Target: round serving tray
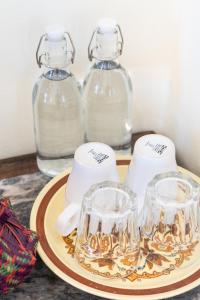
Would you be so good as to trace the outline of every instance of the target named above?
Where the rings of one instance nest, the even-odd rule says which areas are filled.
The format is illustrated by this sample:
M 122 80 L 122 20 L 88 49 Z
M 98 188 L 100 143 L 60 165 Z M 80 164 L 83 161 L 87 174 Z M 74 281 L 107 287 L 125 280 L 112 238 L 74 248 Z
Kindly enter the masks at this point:
M 187 291 L 195 287 L 200 284 L 200 256 L 197 254 L 200 253 L 200 245 L 198 244 L 187 260 L 187 264 L 184 268 L 184 264 L 169 271 L 157 272 L 153 270 L 146 269 L 139 275 L 136 274 L 128 279 L 123 280 L 119 279 L 108 279 L 94 275 L 90 272 L 83 269 L 79 266 L 66 246 L 66 242 L 57 232 L 55 228 L 55 223 L 57 218 L 64 206 L 64 195 L 70 169 L 54 178 L 44 187 L 36 199 L 33 206 L 30 219 L 30 226 L 32 230 L 36 231 L 39 237 L 39 242 L 37 250 L 44 263 L 57 275 L 66 282 L 76 287 L 89 293 L 97 295 L 105 298 L 116 299 L 157 299 L 169 297 L 177 295 Z M 121 180 L 123 181 L 127 172 L 128 166 L 130 162 L 130 157 L 124 157 L 117 160 L 118 167 Z M 200 183 L 200 178 L 183 168 L 179 168 L 180 171 L 193 177 L 193 179 Z M 188 259 L 192 263 L 188 264 Z

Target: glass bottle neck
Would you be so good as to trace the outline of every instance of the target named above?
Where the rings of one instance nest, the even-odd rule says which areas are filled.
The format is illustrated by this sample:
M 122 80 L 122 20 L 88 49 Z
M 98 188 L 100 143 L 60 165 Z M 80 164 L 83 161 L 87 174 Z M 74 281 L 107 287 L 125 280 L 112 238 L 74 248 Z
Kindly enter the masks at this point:
M 44 64 L 46 68 L 55 69 L 66 69 L 69 64 L 67 56 L 65 53 L 53 52 L 55 53 L 50 52 L 46 52 L 45 56 L 45 60 Z
M 117 30 L 116 32 L 105 34 L 107 33 L 101 33 L 99 30 L 96 35 L 96 45 L 95 58 L 100 61 L 115 61 L 119 55 L 118 43 L 118 39 Z
M 114 61 L 122 54 L 123 48 L 123 43 L 124 45 L 122 33 L 120 27 L 112 20 L 102 20 L 99 24 L 97 28 L 94 30 L 89 43 L 88 48 L 88 57 L 91 62 L 93 60 L 91 59 L 96 59 L 100 61 Z
M 67 50 L 67 44 L 65 39 L 63 39 L 60 41 L 51 42 L 47 41 L 45 47 L 44 60 L 44 64 L 47 68 L 54 69 L 66 69 L 69 64 L 71 64 L 71 58 Z
M 65 32 L 59 28 L 55 30 L 49 31 L 49 33 L 46 33 L 41 36 L 36 52 L 36 58 L 38 66 L 40 67 L 43 65 L 49 68 L 59 69 L 63 69 L 70 64 L 73 64 L 75 55 L 75 48 L 72 41 L 70 34 L 67 32 Z

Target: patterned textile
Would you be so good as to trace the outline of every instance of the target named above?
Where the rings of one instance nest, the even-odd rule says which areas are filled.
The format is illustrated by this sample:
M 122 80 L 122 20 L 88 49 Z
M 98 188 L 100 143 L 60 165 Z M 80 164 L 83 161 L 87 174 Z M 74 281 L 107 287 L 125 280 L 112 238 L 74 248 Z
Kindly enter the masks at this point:
M 0 294 L 4 294 L 12 290 L 19 284 L 24 281 L 24 278 L 29 274 L 33 267 L 35 263 L 36 259 L 35 255 L 36 255 L 37 238 L 36 234 L 19 223 L 11 207 L 9 199 L 1 199 L 0 202 Z

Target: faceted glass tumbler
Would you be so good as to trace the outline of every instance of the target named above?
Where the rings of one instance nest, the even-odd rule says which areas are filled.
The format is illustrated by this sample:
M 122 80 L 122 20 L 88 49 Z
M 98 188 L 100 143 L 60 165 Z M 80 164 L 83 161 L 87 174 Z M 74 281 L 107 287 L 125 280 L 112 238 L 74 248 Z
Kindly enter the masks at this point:
M 158 175 L 150 182 L 147 188 L 145 202 L 145 206 L 143 218 L 142 235 L 144 238 L 152 241 L 155 248 L 166 253 L 176 253 L 179 251 L 191 250 L 199 241 L 199 235 L 200 227 L 199 229 L 200 213 L 199 199 L 200 193 L 199 184 L 194 181 L 191 177 L 178 172 L 170 172 Z
M 127 276 L 136 270 L 139 256 L 139 244 L 140 240 L 138 224 L 137 223 L 137 217 L 136 196 L 129 188 L 119 183 L 108 181 L 106 181 L 92 186 L 89 191 L 85 194 L 83 201 L 81 214 L 77 234 L 77 238 L 75 248 L 75 258 L 82 267 L 94 274 L 109 278 L 121 278 Z

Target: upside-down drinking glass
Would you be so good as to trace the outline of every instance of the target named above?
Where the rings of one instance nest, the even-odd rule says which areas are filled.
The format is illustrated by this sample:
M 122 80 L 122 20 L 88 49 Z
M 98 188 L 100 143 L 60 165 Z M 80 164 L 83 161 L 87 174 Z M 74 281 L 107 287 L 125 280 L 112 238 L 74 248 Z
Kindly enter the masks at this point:
M 121 278 L 127 276 L 136 270 L 139 253 L 139 230 L 137 222 L 137 206 L 135 194 L 127 187 L 119 183 L 108 181 L 106 181 L 92 186 L 85 195 L 83 200 L 79 226 L 78 227 L 76 244 L 75 249 L 75 256 L 78 262 L 82 267 L 96 275 L 100 275 L 107 278 Z
M 200 227 L 199 229 L 200 214 L 199 199 L 200 191 L 199 184 L 194 181 L 190 176 L 177 172 L 170 172 L 158 175 L 150 182 L 147 188 L 145 202 L 144 216 L 142 230 L 143 237 L 154 242 L 153 243 L 157 250 L 165 252 L 174 253 L 187 250 L 196 244 L 199 240 L 199 235 Z

